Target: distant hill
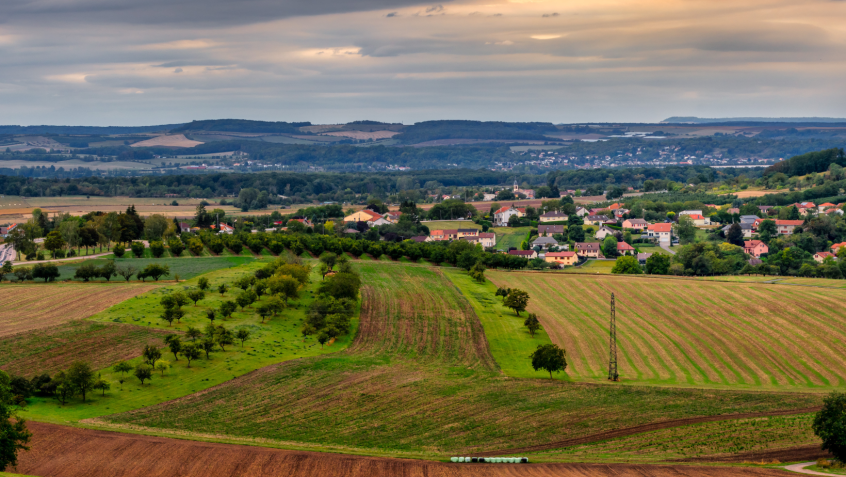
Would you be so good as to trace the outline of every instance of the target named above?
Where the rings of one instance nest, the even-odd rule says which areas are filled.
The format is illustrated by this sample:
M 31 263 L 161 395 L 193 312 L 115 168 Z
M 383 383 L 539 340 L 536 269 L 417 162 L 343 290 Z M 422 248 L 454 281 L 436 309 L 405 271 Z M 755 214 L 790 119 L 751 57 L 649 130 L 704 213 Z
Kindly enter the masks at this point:
M 782 117 L 778 118 L 756 117 L 717 118 L 682 117 L 670 117 L 660 122 L 663 123 L 689 123 L 698 124 L 721 123 L 736 123 L 741 122 L 764 123 L 846 123 L 846 118 L 805 117 Z
M 54 126 L 50 125 L 30 126 L 8 125 L 0 125 L 0 134 L 22 134 L 26 135 L 49 134 L 80 135 L 100 135 L 131 134 L 166 131 L 182 126 L 182 124 L 171 124 L 169 125 L 137 126 L 132 127 L 114 126 L 96 127 L 98 126 Z
M 811 152 L 793 157 L 789 159 L 775 164 L 769 167 L 765 171 L 766 175 L 778 173 L 783 173 L 789 176 L 797 176 L 809 174 L 815 172 L 823 172 L 827 170 L 831 164 L 837 164 L 841 166 L 846 166 L 846 156 L 843 149 L 833 148 L 827 150 Z
M 470 139 L 493 140 L 511 139 L 530 140 L 550 140 L 545 134 L 559 131 L 552 123 L 532 122 L 527 123 L 489 122 L 458 120 L 441 120 L 420 122 L 404 128 L 401 134 L 394 137 L 406 144 L 412 144 L 441 139 Z
M 207 131 L 217 131 L 251 133 L 299 133 L 299 127 L 307 126 L 311 126 L 310 122 L 279 122 L 244 120 L 237 119 L 221 119 L 217 120 L 207 120 L 193 121 L 173 129 L 172 132 Z

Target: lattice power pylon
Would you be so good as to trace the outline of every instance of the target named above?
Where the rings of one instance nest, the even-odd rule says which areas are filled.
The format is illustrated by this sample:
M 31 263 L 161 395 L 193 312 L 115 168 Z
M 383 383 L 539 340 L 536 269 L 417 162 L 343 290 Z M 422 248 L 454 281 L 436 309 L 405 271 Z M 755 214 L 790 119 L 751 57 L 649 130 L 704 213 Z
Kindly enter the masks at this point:
M 617 356 L 616 333 L 615 299 L 616 298 L 612 292 L 610 304 L 610 326 L 609 349 L 609 370 L 608 379 L 612 381 L 618 381 L 619 377 L 618 372 Z

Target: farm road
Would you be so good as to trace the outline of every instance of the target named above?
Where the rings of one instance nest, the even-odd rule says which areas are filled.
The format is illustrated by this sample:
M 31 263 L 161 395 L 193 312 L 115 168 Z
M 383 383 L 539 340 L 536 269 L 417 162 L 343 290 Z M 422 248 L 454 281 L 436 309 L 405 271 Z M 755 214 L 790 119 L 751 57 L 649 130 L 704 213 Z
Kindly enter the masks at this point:
M 734 476 L 749 477 L 784 476 L 784 470 L 757 468 L 725 468 L 710 466 L 672 466 L 621 464 L 458 464 L 427 461 L 382 458 L 283 450 L 239 445 L 198 442 L 176 439 L 75 428 L 29 421 L 27 425 L 33 433 L 30 452 L 21 452 L 16 472 L 38 476 L 65 477 L 136 477 L 178 475 L 182 477 L 242 477 L 304 477 L 308 476 L 337 477 L 425 476 L 432 477 L 585 477 L 723 477 Z
M 810 475 L 830 476 L 834 474 L 814 471 L 806 469 L 804 468 L 815 464 L 815 462 L 805 462 L 807 463 L 802 463 L 790 465 L 784 468 L 790 471 Z

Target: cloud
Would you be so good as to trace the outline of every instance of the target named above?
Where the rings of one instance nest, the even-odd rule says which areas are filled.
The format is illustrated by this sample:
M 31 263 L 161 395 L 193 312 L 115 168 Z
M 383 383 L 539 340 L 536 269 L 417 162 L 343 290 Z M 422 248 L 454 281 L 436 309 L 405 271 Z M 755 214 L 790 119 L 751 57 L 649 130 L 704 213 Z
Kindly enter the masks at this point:
M 179 74 L 177 73 L 182 73 L 183 71 L 183 69 L 181 68 L 177 68 L 172 72 Z
M 561 38 L 561 35 L 555 34 L 538 34 L 536 35 L 531 35 L 531 37 L 530 38 L 538 40 L 547 40 Z
M 542 17 L 544 18 L 555 17 L 559 16 L 559 13 L 555 12 L 557 13 L 547 14 L 543 14 Z
M 390 18 L 399 16 L 398 12 L 391 12 L 387 14 L 386 13 L 386 17 Z

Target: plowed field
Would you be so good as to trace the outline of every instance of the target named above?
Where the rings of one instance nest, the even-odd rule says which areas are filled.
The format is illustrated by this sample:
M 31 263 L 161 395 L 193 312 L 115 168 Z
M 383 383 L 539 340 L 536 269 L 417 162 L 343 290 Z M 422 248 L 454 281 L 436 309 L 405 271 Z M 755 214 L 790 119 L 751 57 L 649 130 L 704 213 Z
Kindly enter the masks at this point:
M 91 363 L 94 369 L 106 368 L 116 362 L 140 356 L 141 350 L 148 344 L 163 346 L 162 338 L 168 331 L 130 325 L 102 323 L 80 320 L 45 328 L 23 332 L 15 335 L 0 337 L 0 369 L 15 375 L 20 375 L 30 378 L 34 375 L 45 373 L 52 375 L 56 372 L 67 368 L 75 361 L 79 360 Z
M 821 396 L 801 394 L 715 392 L 708 390 L 578 384 L 545 379 L 511 379 L 494 370 L 477 317 L 456 288 L 433 267 L 358 262 L 365 285 L 358 336 L 348 350 L 332 355 L 291 361 L 270 366 L 212 388 L 159 405 L 99 418 L 114 424 L 173 430 L 188 433 L 222 435 L 296 445 L 319 445 L 341 451 L 375 452 L 406 456 L 448 456 L 452 452 L 478 452 L 548 444 L 623 428 L 691 417 L 806 408 L 820 404 Z
M 182 477 L 313 477 L 381 477 L 410 476 L 446 477 L 666 477 L 758 477 L 787 475 L 775 469 L 606 464 L 460 464 L 290 451 L 249 446 L 209 443 L 81 429 L 41 423 L 28 423 L 34 434 L 31 451 L 21 453 L 17 472 L 55 477 L 136 477 L 175 475 Z
M 745 283 L 726 283 L 665 279 L 491 272 L 487 275 L 496 285 L 527 290 L 531 296 L 529 311 L 535 312 L 552 340 L 566 349 L 568 354 L 567 374 L 572 380 L 595 381 L 607 378 L 609 303 L 611 294 L 615 293 L 620 374 L 624 383 L 743 387 L 762 389 L 822 389 L 846 386 L 846 358 L 840 350 L 846 337 L 846 309 L 842 305 L 846 297 L 844 290 Z
M 26 285 L 3 284 L 0 288 L 0 337 L 86 318 L 113 305 L 146 292 L 159 286 L 154 284 L 136 284 L 114 283 L 112 284 L 33 284 Z

